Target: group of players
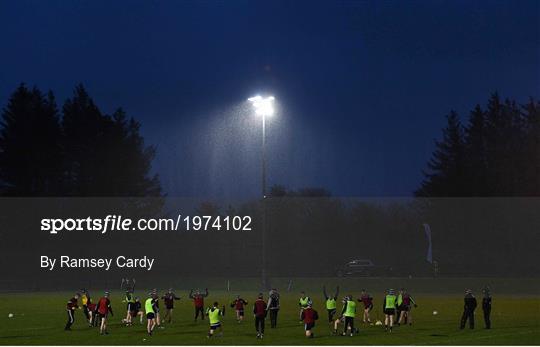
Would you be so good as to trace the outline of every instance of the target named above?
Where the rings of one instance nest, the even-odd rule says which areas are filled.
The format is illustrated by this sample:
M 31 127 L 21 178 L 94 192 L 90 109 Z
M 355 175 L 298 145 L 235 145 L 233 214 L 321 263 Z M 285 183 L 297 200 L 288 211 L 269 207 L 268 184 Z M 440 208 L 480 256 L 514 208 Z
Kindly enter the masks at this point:
M 385 318 L 384 323 L 385 331 L 391 332 L 395 323 L 396 325 L 407 324 L 412 325 L 412 316 L 411 307 L 418 307 L 412 296 L 403 288 L 396 294 L 394 289 L 389 289 L 386 294 L 383 301 L 382 306 Z M 334 318 L 337 312 L 337 301 L 339 293 L 339 287 L 337 287 L 333 296 L 328 295 L 325 287 L 323 287 L 323 293 L 328 316 L 328 321 L 333 329 L 333 333 L 337 336 L 339 324 L 343 323 L 343 336 L 347 335 L 352 336 L 359 330 L 354 325 L 357 309 L 357 305 L 352 295 L 345 296 L 342 301 L 343 306 L 340 314 L 338 318 Z M 372 324 L 370 315 L 373 308 L 373 298 L 367 291 L 363 289 L 357 301 L 363 305 L 362 312 L 362 322 L 368 324 Z M 300 299 L 300 307 L 305 303 L 305 293 L 303 293 L 303 298 Z M 307 298 L 309 303 L 311 300 Z M 378 321 L 377 323 L 383 324 Z
M 150 291 L 142 304 L 140 298 L 134 296 L 134 286 L 126 290 L 123 302 L 126 306 L 126 316 L 122 319 L 122 323 L 129 327 L 138 318 L 141 325 L 145 316 L 148 335 L 152 335 L 156 328 L 164 328 L 162 322 L 172 323 L 174 303 L 181 298 L 176 296 L 171 288 L 163 295 L 159 297 L 157 289 Z M 333 295 L 329 295 L 323 286 L 323 295 L 331 332 L 335 335 L 352 336 L 359 331 L 355 324 L 355 320 L 357 313 L 357 301 L 363 305 L 362 314 L 362 323 L 372 324 L 370 313 L 373 308 L 373 297 L 363 290 L 356 302 L 351 294 L 343 297 L 341 313 L 337 316 L 338 287 Z M 108 291 L 95 302 L 86 289 L 82 289 L 67 302 L 67 311 L 68 319 L 64 330 L 70 330 L 75 318 L 74 314 L 76 309 L 82 309 L 90 327 L 98 327 L 101 335 L 108 334 L 107 328 L 108 316 L 114 316 Z M 413 298 L 406 290 L 402 289 L 396 294 L 393 289 L 388 289 L 383 301 L 384 323 L 385 331 L 391 332 L 394 325 L 407 324 L 412 324 L 411 308 L 417 306 Z M 188 296 L 194 303 L 194 321 L 208 317 L 210 325 L 207 337 L 222 336 L 223 332 L 222 323 L 222 318 L 225 314 L 225 306 L 220 306 L 217 301 L 205 310 L 204 299 L 209 296 L 208 288 L 203 291 L 191 290 Z M 268 295 L 268 302 L 265 302 L 263 293 L 259 293 L 253 304 L 253 311 L 256 333 L 256 337 L 262 339 L 265 332 L 265 323 L 268 313 L 270 317 L 270 328 L 277 328 L 278 315 L 280 308 L 280 293 L 275 289 L 271 289 Z M 302 291 L 298 302 L 300 323 L 304 325 L 305 336 L 313 339 L 315 323 L 319 318 L 318 312 L 313 308 L 313 300 Z M 245 312 L 248 302 L 238 295 L 230 305 L 236 314 L 236 319 L 239 324 L 244 320 Z M 162 318 L 159 305 L 160 299 L 164 302 L 165 312 Z M 338 334 L 339 324 L 343 324 L 342 333 Z M 376 325 L 383 325 L 379 320 Z
M 138 316 L 141 325 L 145 316 L 147 332 L 151 336 L 156 328 L 163 328 L 162 322 L 172 323 L 174 303 L 181 298 L 176 296 L 171 288 L 160 297 L 156 289 L 149 292 L 143 306 L 139 298 L 134 295 L 134 287 L 127 289 L 123 302 L 127 304 L 126 316 L 122 319 L 122 323 L 129 327 Z M 324 286 L 323 295 L 331 332 L 335 335 L 352 336 L 360 331 L 355 325 L 355 319 L 357 315 L 357 302 L 362 305 L 361 313 L 362 323 L 372 325 L 371 314 L 373 307 L 373 297 L 364 289 L 355 301 L 352 295 L 343 297 L 341 313 L 337 315 L 337 306 L 339 291 L 339 285 L 333 295 L 328 294 Z M 107 335 L 107 324 L 109 315 L 114 316 L 108 291 L 94 303 L 87 289 L 82 289 L 67 302 L 67 311 L 68 319 L 64 330 L 70 330 L 73 323 L 75 309 L 82 309 L 90 327 L 99 327 L 100 334 Z M 412 325 L 412 308 L 418 306 L 412 296 L 403 288 L 396 292 L 393 288 L 387 291 L 382 304 L 384 323 L 378 320 L 375 325 L 384 325 L 385 332 L 391 332 L 395 325 L 407 324 Z M 194 303 L 194 320 L 209 318 L 210 327 L 207 338 L 223 335 L 222 318 L 225 314 L 225 304 L 221 308 L 217 301 L 205 310 L 204 299 L 209 296 L 208 288 L 203 291 L 191 290 L 188 296 Z M 269 312 L 271 329 L 277 327 L 280 304 L 280 294 L 275 288 L 268 293 L 268 302 L 265 302 L 263 293 L 259 293 L 253 305 L 253 309 L 256 337 L 262 339 L 265 332 L 265 321 Z M 313 307 L 313 300 L 302 291 L 299 300 L 299 319 L 304 328 L 306 337 L 313 338 L 315 324 L 319 317 L 318 313 Z M 464 309 L 460 326 L 462 330 L 468 320 L 471 328 L 474 328 L 474 311 L 477 305 L 476 300 L 471 290 L 467 290 L 464 299 Z M 235 311 L 237 323 L 243 322 L 248 302 L 238 295 L 229 306 Z M 491 296 L 488 286 L 483 291 L 484 295 L 482 306 L 486 328 L 490 329 Z M 159 306 L 160 299 L 164 301 L 165 313 L 162 319 Z M 340 324 L 343 324 L 342 333 L 338 332 Z M 77 304 L 80 298 L 82 305 Z

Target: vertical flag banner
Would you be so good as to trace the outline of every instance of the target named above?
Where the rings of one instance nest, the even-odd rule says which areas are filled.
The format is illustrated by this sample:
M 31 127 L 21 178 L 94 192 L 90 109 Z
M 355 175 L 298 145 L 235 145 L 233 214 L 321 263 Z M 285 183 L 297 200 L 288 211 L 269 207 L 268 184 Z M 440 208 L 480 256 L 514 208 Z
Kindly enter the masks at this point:
M 426 259 L 429 263 L 432 263 L 433 262 L 432 255 L 432 245 L 431 230 L 429 224 L 425 223 L 423 224 L 428 243 L 428 247 Z

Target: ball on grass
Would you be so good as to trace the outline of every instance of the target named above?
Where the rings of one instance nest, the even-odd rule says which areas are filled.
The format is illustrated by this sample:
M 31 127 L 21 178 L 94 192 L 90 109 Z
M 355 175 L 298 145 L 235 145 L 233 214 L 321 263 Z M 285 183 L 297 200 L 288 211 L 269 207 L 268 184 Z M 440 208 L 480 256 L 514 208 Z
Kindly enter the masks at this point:
M 380 320 L 377 320 L 375 324 L 375 325 L 379 326 L 383 324 L 382 323 Z
M 438 311 L 434 310 L 433 313 L 433 315 L 437 315 L 438 313 Z
M 8 316 L 8 318 L 13 318 L 14 317 L 13 313 L 9 313 Z

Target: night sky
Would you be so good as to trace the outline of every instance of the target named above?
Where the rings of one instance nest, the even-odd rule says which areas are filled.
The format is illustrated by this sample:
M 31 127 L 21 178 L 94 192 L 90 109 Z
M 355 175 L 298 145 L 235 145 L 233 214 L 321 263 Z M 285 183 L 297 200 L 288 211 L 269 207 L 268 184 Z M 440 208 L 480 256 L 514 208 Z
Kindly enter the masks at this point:
M 493 90 L 522 102 L 540 95 L 540 1 L 283 1 L 4 1 L 0 2 L 0 102 L 3 108 L 11 92 L 22 82 L 55 91 L 59 104 L 69 97 L 75 84 L 82 82 L 103 112 L 110 113 L 120 106 L 142 123 L 142 132 L 148 144 L 157 145 L 158 153 L 153 169 L 160 174 L 165 192 L 170 196 L 214 197 L 230 199 L 257 197 L 260 190 L 261 120 L 253 115 L 245 99 L 257 93 L 273 94 L 278 102 L 276 115 L 268 120 L 269 184 L 282 184 L 293 189 L 308 186 L 325 187 L 337 196 L 408 196 L 420 184 L 423 170 L 450 109 L 455 109 L 463 116 L 478 103 L 484 103 Z

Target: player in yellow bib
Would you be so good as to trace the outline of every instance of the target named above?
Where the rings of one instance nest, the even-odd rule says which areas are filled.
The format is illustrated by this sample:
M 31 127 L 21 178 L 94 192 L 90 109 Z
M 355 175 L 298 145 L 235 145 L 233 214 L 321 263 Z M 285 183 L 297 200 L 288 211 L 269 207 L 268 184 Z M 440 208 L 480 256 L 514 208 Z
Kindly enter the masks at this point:
M 132 317 L 131 312 L 135 303 L 135 298 L 133 294 L 134 293 L 128 290 L 125 293 L 125 297 L 123 301 L 121 302 L 126 303 L 126 309 L 127 311 L 125 319 L 122 319 L 122 323 L 125 323 L 127 327 L 128 326 L 132 324 Z
M 210 324 L 210 328 L 207 337 L 210 338 L 214 335 L 215 331 L 219 329 L 219 335 L 215 335 L 221 337 L 223 334 L 223 330 L 221 321 L 221 317 L 224 316 L 224 312 L 225 308 L 224 306 L 222 311 L 218 307 L 218 302 L 214 302 L 213 306 L 208 308 L 206 311 L 206 315 L 208 316 Z
M 349 295 L 345 304 L 342 311 L 342 315 L 344 318 L 344 329 L 342 335 L 345 336 L 348 334 L 352 337 L 355 332 L 354 323 L 354 319 L 356 315 L 356 303 L 351 295 Z
M 336 287 L 336 291 L 333 296 L 328 296 L 325 286 L 323 286 L 323 294 L 325 299 L 325 303 L 328 315 L 328 321 L 330 325 L 331 328 L 334 322 L 334 316 L 336 312 L 337 303 L 337 299 L 339 294 L 339 286 Z
M 389 289 L 387 294 L 383 302 L 383 309 L 385 316 L 385 331 L 389 331 L 392 332 L 393 324 L 394 320 L 394 316 L 396 312 L 397 302 L 397 297 L 393 289 Z
M 148 297 L 145 302 L 145 309 L 147 320 L 147 333 L 152 336 L 153 332 L 153 331 L 156 325 L 156 295 L 153 293 L 149 293 Z

